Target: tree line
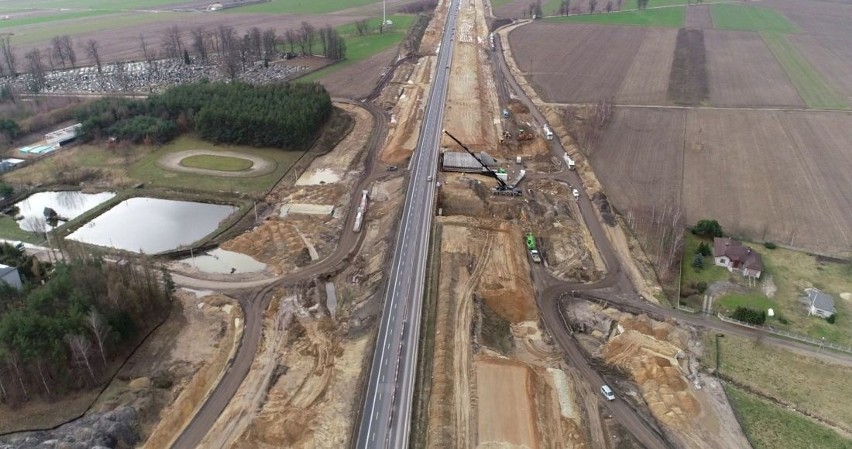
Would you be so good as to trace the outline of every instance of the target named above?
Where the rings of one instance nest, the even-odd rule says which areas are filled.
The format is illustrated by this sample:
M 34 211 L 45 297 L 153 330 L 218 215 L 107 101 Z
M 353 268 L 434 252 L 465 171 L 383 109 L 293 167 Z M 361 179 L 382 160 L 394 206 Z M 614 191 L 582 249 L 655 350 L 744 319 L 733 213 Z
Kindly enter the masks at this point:
M 137 268 L 106 263 L 98 258 L 76 256 L 56 265 L 52 274 L 44 284 L 29 282 L 21 293 L 0 282 L 0 402 L 16 404 L 38 397 L 52 398 L 75 390 L 92 387 L 102 382 L 111 362 L 122 354 L 136 338 L 141 330 L 151 329 L 167 312 L 173 287 L 166 273 L 165 280 L 151 264 L 145 263 Z
M 113 137 L 134 142 L 161 143 L 169 141 L 182 131 L 196 131 L 203 138 L 211 142 L 295 149 L 300 149 L 312 142 L 320 129 L 330 116 L 332 109 L 330 96 L 323 86 L 313 83 L 292 83 L 257 86 L 239 82 L 227 83 L 213 83 L 202 82 L 173 87 L 164 93 L 141 100 L 106 98 L 81 106 L 76 113 L 82 125 L 82 139 Z
M 289 57 L 299 54 L 309 56 L 318 54 L 335 61 L 342 60 L 346 57 L 346 42 L 336 29 L 328 25 L 318 28 L 304 20 L 298 28 L 289 29 L 279 36 L 273 28 L 262 30 L 255 26 L 240 36 L 231 26 L 221 25 L 214 29 L 199 27 L 187 31 L 176 25 L 167 29 L 160 38 L 159 46 L 139 35 L 139 50 L 146 65 L 149 77 L 159 70 L 159 60 L 183 58 L 186 64 L 197 62 L 205 64 L 217 63 L 226 77 L 234 79 L 251 65 L 257 63 L 267 66 L 271 60 L 284 56 Z M 49 47 L 32 49 L 24 55 L 24 65 L 21 66 L 10 40 L 11 35 L 0 36 L 0 76 L 18 77 L 20 69 L 32 76 L 27 89 L 37 93 L 46 87 L 46 76 L 50 71 L 78 67 L 78 51 L 90 59 L 100 75 L 103 71 L 104 61 L 101 54 L 101 44 L 93 38 L 76 45 L 70 35 L 57 36 L 52 39 Z M 116 62 L 116 71 L 124 71 L 124 62 Z

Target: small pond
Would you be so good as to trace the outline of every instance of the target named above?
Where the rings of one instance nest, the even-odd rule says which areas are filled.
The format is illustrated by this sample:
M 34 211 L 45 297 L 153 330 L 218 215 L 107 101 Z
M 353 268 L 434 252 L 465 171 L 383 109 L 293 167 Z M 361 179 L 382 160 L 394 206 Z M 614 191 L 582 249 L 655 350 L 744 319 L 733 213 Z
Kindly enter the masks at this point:
M 222 249 L 217 249 L 201 254 L 197 254 L 193 257 L 179 260 L 181 262 L 191 266 L 203 272 L 212 273 L 245 273 L 261 271 L 266 268 L 266 264 L 258 261 L 247 255 Z
M 15 204 L 19 208 L 18 216 L 24 217 L 17 223 L 22 230 L 33 232 L 42 232 L 50 230 L 55 226 L 60 226 L 68 220 L 72 220 L 96 206 L 105 202 L 114 197 L 116 193 L 108 192 L 93 194 L 82 193 L 78 191 L 48 191 L 46 192 L 38 192 Z M 53 209 L 56 213 L 57 220 L 48 220 L 45 216 L 45 208 Z
M 222 221 L 239 208 L 232 206 L 140 197 L 125 200 L 69 235 L 68 239 L 96 245 L 149 254 L 153 254 L 176 249 L 181 246 L 188 245 L 199 240 L 214 231 Z

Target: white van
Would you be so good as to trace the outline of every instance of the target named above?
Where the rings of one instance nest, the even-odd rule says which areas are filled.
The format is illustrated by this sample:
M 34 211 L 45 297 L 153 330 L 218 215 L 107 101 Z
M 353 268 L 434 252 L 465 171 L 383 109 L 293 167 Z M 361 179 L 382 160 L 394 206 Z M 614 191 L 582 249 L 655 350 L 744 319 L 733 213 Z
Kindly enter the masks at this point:
M 602 394 L 607 400 L 612 401 L 616 398 L 613 392 L 609 386 L 607 385 L 603 385 L 600 390 Z

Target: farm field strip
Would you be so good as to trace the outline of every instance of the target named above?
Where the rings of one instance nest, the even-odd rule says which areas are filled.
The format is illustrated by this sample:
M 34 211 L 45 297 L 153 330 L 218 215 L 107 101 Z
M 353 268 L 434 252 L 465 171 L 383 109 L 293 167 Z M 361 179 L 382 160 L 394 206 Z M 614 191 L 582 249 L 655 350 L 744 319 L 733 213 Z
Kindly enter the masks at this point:
M 721 30 L 744 31 L 756 31 L 786 33 L 797 33 L 798 29 L 782 14 L 774 9 L 763 7 L 728 4 L 718 4 L 711 7 L 711 11 L 714 27 Z
M 43 24 L 49 24 L 56 22 L 86 18 L 90 18 L 114 14 L 116 11 L 102 10 L 88 10 L 86 11 L 80 11 L 64 12 L 56 14 L 44 15 L 37 15 L 0 21 L 0 30 L 12 28 Z
M 809 107 L 831 109 L 845 109 L 849 106 L 830 86 L 826 84 L 822 77 L 807 60 L 784 35 L 776 33 L 762 33 L 763 40 L 781 64 L 798 91 L 802 98 Z
M 684 26 L 688 28 L 693 28 L 712 29 L 713 27 L 712 17 L 710 11 L 710 4 L 702 4 L 700 5 L 692 5 L 686 9 Z
M 806 54 L 808 60 L 829 85 L 839 92 L 844 101 L 848 104 L 852 104 L 852 79 L 849 75 L 849 71 L 852 66 L 852 48 L 848 44 L 847 36 L 838 37 L 834 36 L 797 35 L 795 36 L 788 36 L 788 40 L 795 45 L 801 54 Z
M 639 49 L 615 98 L 617 102 L 622 103 L 657 104 L 666 102 L 669 74 L 671 70 L 677 35 L 677 31 L 673 29 L 648 29 Z
M 632 10 L 614 11 L 610 13 L 594 14 L 590 15 L 586 14 L 582 15 L 552 17 L 544 19 L 548 21 L 566 23 L 577 23 L 607 25 L 624 25 L 644 27 L 658 27 L 679 28 L 684 22 L 685 6 L 662 6 L 640 10 Z
M 707 67 L 709 74 L 709 97 L 712 104 L 723 106 L 793 106 L 804 107 L 804 103 L 782 67 L 758 35 L 750 32 L 704 30 Z
M 668 99 L 676 104 L 685 105 L 697 105 L 702 103 L 707 99 L 709 92 L 709 85 L 706 61 L 706 52 L 704 34 L 704 30 L 698 29 L 688 29 L 682 28 L 678 30 L 673 60 L 670 72 L 667 95 Z
M 325 14 L 346 9 L 378 3 L 376 0 L 314 0 L 310 1 L 298 0 L 272 0 L 268 2 L 225 10 L 225 14 L 241 14 L 245 13 L 258 14 L 292 14 L 296 15 L 313 14 Z
M 160 6 L 186 4 L 187 0 L 123 0 L 119 1 L 111 0 L 36 0 L 32 1 L 13 0 L 5 2 L 6 6 L 27 9 L 96 9 L 103 10 L 122 11 L 143 9 L 149 9 Z

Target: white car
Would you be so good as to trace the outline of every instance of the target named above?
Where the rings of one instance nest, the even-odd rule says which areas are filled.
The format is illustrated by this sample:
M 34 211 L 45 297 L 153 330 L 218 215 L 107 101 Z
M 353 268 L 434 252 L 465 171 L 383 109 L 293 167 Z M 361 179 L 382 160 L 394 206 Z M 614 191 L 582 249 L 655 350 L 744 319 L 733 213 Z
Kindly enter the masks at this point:
M 427 182 L 431 182 L 433 178 L 432 177 L 430 174 L 427 178 Z
M 608 385 L 603 385 L 600 390 L 602 394 L 607 400 L 612 401 L 616 399 L 615 395 L 611 389 Z
M 573 198 L 576 200 L 579 199 L 579 193 L 578 189 L 574 188 L 572 191 Z

